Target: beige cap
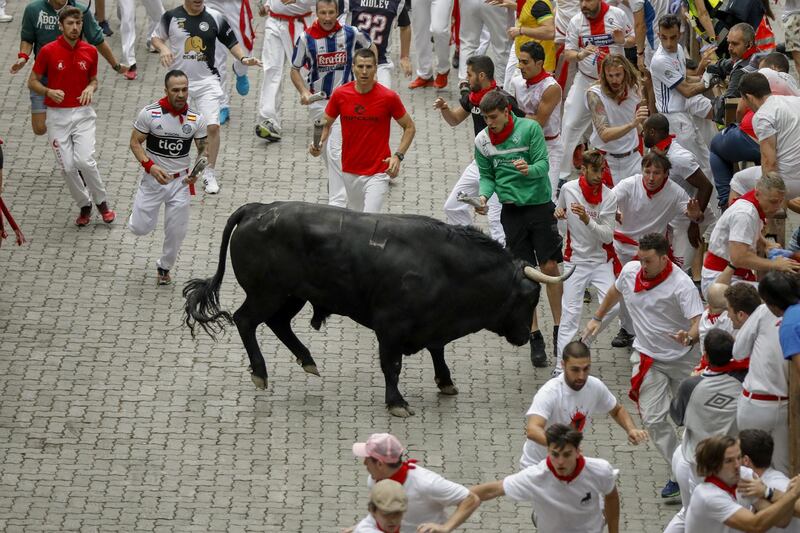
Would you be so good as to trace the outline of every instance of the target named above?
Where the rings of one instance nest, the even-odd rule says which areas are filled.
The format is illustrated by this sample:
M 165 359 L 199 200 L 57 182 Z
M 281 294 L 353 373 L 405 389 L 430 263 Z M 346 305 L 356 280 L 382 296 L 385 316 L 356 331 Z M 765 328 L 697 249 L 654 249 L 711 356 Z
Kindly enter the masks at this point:
M 373 487 L 370 493 L 370 501 L 380 510 L 387 513 L 403 512 L 407 510 L 407 498 L 403 486 L 399 482 L 389 479 L 385 479 L 376 483 Z

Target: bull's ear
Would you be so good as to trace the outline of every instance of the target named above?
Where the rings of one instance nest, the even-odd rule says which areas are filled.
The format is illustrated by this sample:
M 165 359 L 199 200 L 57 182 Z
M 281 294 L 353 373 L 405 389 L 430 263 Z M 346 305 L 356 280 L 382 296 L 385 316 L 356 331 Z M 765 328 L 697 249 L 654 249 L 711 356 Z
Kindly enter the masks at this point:
M 545 274 L 531 266 L 525 266 L 523 270 L 524 273 L 527 278 L 535 282 L 551 284 L 556 284 L 561 283 L 572 275 L 576 267 L 573 265 L 569 271 L 564 273 L 559 276 L 551 276 Z

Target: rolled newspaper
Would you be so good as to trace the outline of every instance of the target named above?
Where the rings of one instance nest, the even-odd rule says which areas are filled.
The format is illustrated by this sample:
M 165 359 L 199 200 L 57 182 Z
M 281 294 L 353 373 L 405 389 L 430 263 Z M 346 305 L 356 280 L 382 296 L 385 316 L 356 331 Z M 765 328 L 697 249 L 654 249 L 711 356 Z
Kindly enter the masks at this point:
M 458 193 L 457 200 L 461 202 L 466 203 L 474 207 L 480 208 L 482 206 L 480 201 L 480 197 L 476 196 L 467 196 L 463 191 Z
M 314 93 L 308 98 L 308 102 L 311 103 L 318 101 L 323 100 L 327 98 L 327 94 L 323 91 L 319 91 L 321 92 Z
M 324 125 L 324 121 L 322 119 L 318 119 L 314 121 L 313 140 L 313 146 L 318 149 L 320 148 L 321 138 L 323 130 Z
M 205 168 L 208 164 L 208 160 L 206 156 L 200 156 L 197 160 L 186 179 L 186 181 L 200 174 Z M 189 189 L 190 195 L 194 196 L 196 192 L 193 182 L 189 182 Z

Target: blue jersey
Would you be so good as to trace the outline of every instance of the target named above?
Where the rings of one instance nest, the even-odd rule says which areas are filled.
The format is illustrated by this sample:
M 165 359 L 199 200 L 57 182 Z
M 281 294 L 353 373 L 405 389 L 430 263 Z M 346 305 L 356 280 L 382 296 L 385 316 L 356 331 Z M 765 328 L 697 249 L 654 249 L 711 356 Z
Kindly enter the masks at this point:
M 346 25 L 336 32 L 324 37 L 316 38 L 310 34 L 308 30 L 304 31 L 297 40 L 293 51 L 292 62 L 294 68 L 299 69 L 305 66 L 309 71 L 307 81 L 309 89 L 313 94 L 323 90 L 329 97 L 337 87 L 353 80 L 352 64 L 354 51 L 359 48 L 369 48 L 372 43 L 368 35 L 351 26 Z
M 410 26 L 409 7 L 409 2 L 405 0 L 339 0 L 340 12 L 347 22 L 367 34 L 376 45 L 379 57 L 378 64 L 387 64 L 387 51 L 390 40 L 391 29 L 395 21 L 400 28 Z

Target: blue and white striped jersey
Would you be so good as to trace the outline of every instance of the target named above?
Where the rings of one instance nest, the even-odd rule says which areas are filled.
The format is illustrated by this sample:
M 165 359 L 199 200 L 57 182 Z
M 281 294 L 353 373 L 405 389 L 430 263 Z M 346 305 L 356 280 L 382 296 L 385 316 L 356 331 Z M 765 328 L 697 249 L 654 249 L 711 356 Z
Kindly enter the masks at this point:
M 295 44 L 292 60 L 293 67 L 297 69 L 305 67 L 309 70 L 307 81 L 309 90 L 313 93 L 324 91 L 329 97 L 336 88 L 353 80 L 352 64 L 354 51 L 360 48 L 369 48 L 372 43 L 370 37 L 353 26 L 345 25 L 338 30 L 326 36 L 315 32 L 317 24 L 302 33 Z

